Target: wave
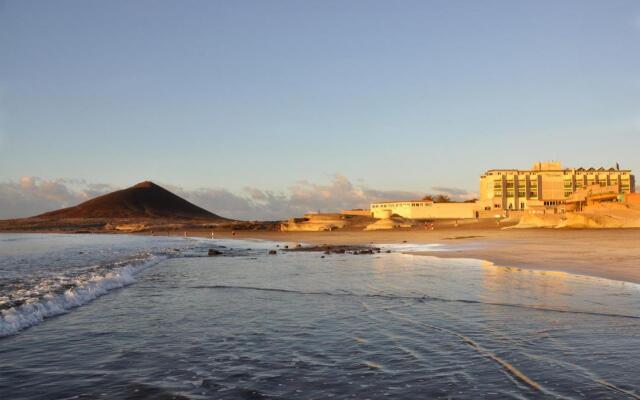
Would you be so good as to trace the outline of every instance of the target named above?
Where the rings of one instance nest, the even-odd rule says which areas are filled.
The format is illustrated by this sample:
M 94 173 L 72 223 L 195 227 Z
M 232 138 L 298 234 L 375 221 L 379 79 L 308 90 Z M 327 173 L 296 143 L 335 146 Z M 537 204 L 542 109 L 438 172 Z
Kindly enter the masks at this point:
M 441 251 L 450 250 L 447 246 L 437 243 L 380 243 L 382 244 L 377 244 L 377 246 L 386 250 L 391 250 L 395 252 L 403 252 L 410 253 L 414 252 L 431 251 Z
M 12 335 L 22 330 L 38 324 L 48 318 L 65 313 L 72 309 L 83 305 L 111 291 L 135 283 L 135 275 L 141 271 L 162 261 L 168 257 L 151 255 L 142 259 L 138 258 L 117 263 L 118 267 L 114 268 L 103 274 L 95 274 L 77 282 L 74 286 L 61 293 L 49 292 L 38 298 L 32 299 L 21 305 L 0 311 L 0 337 Z
M 533 311 L 590 315 L 604 317 L 634 319 L 640 319 L 640 316 L 636 315 L 608 313 L 595 311 L 555 308 L 532 305 L 510 303 L 490 302 L 466 299 L 452 299 L 429 296 L 408 296 L 389 294 L 365 293 L 314 291 L 303 291 L 288 289 L 230 285 L 195 285 L 188 288 L 197 289 L 244 290 L 274 292 L 313 296 L 331 296 L 346 297 L 369 298 L 377 298 L 385 300 L 410 300 L 422 302 L 441 302 L 456 303 L 473 304 L 503 307 L 510 307 Z
M 471 338 L 451 329 L 446 328 L 421 321 L 417 321 L 399 313 L 387 310 L 383 310 L 389 313 L 404 321 L 431 329 L 447 333 L 456 337 L 476 351 L 480 354 L 501 366 L 506 373 L 529 386 L 529 387 L 535 391 L 540 391 L 546 394 L 553 394 L 506 360 L 498 356 L 497 354 L 482 346 Z

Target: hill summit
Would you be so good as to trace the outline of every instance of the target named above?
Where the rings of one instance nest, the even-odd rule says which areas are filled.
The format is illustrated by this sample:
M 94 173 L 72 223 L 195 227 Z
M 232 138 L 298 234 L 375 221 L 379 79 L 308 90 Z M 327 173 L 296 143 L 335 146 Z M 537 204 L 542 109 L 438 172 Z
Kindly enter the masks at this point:
M 103 195 L 75 206 L 54 211 L 39 215 L 35 218 L 61 219 L 84 218 L 146 218 L 210 219 L 221 220 L 225 219 L 191 203 L 158 185 L 150 181 L 145 181 L 128 188 Z

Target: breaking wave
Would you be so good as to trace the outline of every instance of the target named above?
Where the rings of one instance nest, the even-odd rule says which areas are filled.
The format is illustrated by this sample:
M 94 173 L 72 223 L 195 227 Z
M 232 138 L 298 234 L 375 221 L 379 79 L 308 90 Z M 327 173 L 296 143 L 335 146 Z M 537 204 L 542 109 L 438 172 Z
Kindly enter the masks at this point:
M 12 335 L 22 330 L 40 323 L 48 318 L 65 313 L 72 309 L 83 305 L 111 291 L 134 283 L 136 274 L 145 269 L 158 263 L 167 258 L 166 256 L 149 255 L 145 257 L 115 263 L 115 267 L 101 273 L 95 273 L 88 276 L 79 277 L 74 281 L 72 286 L 62 292 L 56 291 L 55 286 L 47 287 L 46 285 L 40 288 L 40 292 L 18 305 L 0 311 L 0 337 Z

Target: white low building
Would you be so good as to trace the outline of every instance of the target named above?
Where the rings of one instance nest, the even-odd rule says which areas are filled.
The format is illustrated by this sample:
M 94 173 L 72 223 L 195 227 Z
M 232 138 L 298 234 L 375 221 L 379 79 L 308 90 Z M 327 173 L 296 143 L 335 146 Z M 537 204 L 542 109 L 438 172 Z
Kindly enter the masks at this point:
M 389 218 L 390 216 L 397 215 L 409 219 L 421 220 L 442 219 L 457 219 L 478 218 L 478 207 L 477 203 L 435 203 L 429 200 L 410 200 L 408 201 L 389 201 L 373 203 L 370 206 L 371 215 L 375 218 Z

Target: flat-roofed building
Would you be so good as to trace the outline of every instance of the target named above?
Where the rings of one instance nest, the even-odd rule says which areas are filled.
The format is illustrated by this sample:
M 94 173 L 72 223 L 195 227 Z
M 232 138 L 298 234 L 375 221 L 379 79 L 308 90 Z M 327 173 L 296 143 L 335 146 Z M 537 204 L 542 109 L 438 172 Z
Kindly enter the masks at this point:
M 618 168 L 563 168 L 560 162 L 538 162 L 530 170 L 508 169 L 496 169 L 485 172 L 480 179 L 480 188 L 479 205 L 485 210 L 512 210 L 516 211 L 539 208 L 549 208 L 555 211 L 564 211 L 567 200 L 577 191 L 593 186 L 610 187 L 619 194 L 631 193 L 635 192 L 635 179 L 630 170 L 622 170 Z
M 400 201 L 388 201 L 373 203 L 370 206 L 371 215 L 375 218 L 389 218 L 394 215 L 409 219 L 421 220 L 442 219 L 454 219 L 477 218 L 477 207 L 476 203 L 436 203 L 430 200 L 402 200 Z

